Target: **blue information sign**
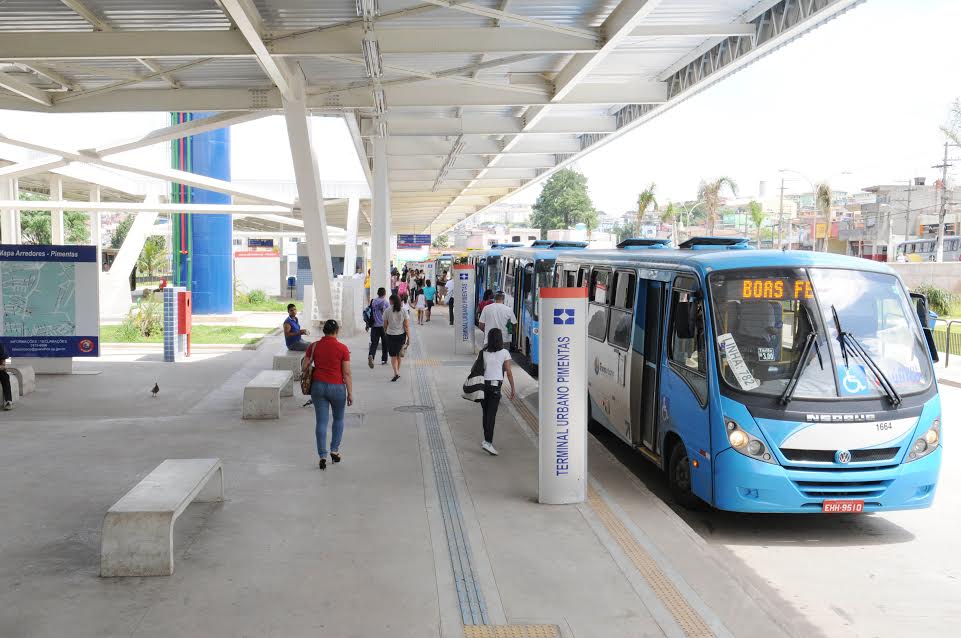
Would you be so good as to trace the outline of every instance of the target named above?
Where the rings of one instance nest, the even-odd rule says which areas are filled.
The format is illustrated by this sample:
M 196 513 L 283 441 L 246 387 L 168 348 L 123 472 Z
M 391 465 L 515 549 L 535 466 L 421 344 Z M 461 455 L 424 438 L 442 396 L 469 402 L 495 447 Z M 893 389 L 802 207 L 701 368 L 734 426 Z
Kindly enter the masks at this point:
M 397 234 L 397 248 L 402 249 L 419 248 L 431 245 L 431 234 Z

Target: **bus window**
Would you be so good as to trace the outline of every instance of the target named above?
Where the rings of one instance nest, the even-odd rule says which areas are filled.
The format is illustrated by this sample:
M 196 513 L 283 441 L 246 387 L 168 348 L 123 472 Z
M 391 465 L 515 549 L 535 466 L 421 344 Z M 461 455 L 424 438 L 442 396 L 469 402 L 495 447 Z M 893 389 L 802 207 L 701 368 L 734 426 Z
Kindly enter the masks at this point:
M 673 291 L 671 307 L 671 323 L 668 344 L 668 358 L 673 364 L 681 366 L 688 371 L 706 374 L 705 361 L 706 361 L 704 335 L 703 318 L 700 302 L 693 299 L 691 293 L 683 291 Z M 706 394 L 706 379 L 704 386 Z
M 589 280 L 590 266 L 583 266 L 578 270 L 576 287 L 588 287 Z
M 633 311 L 636 281 L 636 274 L 627 272 L 616 272 L 614 282 L 613 306 L 611 313 L 608 341 L 611 345 L 626 350 L 630 344 L 633 321 Z
M 604 341 L 607 335 L 607 327 L 609 310 L 607 293 L 611 272 L 606 270 L 596 269 L 591 273 L 591 282 L 589 294 L 589 309 L 588 336 L 599 341 Z
M 571 270 L 567 271 L 564 271 L 565 279 L 563 286 L 567 287 L 577 287 L 577 278 L 578 272 Z
M 589 294 L 591 302 L 602 304 L 608 304 L 608 291 L 611 275 L 610 271 L 598 269 L 592 273 L 590 290 Z

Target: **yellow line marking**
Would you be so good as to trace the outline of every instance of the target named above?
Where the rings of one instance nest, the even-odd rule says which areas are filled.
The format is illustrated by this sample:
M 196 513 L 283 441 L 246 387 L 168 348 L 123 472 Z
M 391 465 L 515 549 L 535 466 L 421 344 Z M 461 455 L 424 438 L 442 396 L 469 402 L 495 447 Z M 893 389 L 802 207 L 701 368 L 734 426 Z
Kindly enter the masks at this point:
M 464 627 L 464 638 L 562 638 L 558 625 L 539 624 L 541 625 L 473 625 Z
M 596 490 L 589 484 L 587 502 L 608 531 L 678 624 L 686 636 L 701 638 L 712 638 L 715 634 L 697 612 L 690 605 L 671 580 L 667 577 L 647 551 L 640 545 L 621 520 Z M 512 403 L 534 431 L 538 432 L 538 420 L 523 401 L 515 397 Z

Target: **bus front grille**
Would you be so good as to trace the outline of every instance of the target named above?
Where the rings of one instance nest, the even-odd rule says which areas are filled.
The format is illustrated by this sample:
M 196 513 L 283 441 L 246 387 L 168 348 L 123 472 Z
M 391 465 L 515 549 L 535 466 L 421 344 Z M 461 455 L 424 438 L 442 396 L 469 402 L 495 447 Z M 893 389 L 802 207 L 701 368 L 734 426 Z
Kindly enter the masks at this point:
M 892 480 L 877 480 L 867 481 L 863 480 L 839 481 L 817 481 L 793 480 L 795 484 L 805 497 L 812 498 L 825 498 L 829 499 L 846 498 L 860 499 L 880 497 L 890 484 Z
M 819 450 L 780 448 L 781 452 L 788 461 L 798 462 L 835 463 L 835 450 Z M 889 448 L 876 448 L 856 450 L 851 450 L 851 463 L 884 461 L 892 459 L 897 455 L 900 450 L 899 446 Z

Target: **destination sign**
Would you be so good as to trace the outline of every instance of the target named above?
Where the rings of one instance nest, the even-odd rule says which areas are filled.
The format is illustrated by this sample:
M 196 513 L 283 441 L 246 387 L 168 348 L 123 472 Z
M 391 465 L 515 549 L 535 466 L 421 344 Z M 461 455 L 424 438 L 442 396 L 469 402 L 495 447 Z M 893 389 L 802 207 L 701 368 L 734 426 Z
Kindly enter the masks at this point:
M 778 300 L 813 299 L 813 290 L 810 281 L 802 280 L 795 280 L 760 278 L 756 279 L 743 279 L 741 299 Z

